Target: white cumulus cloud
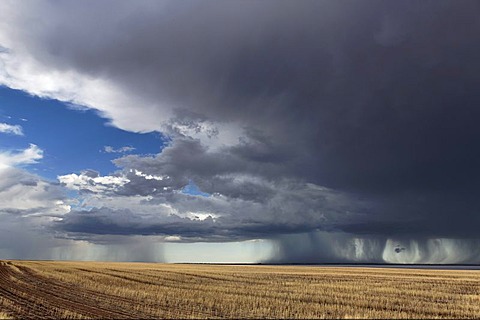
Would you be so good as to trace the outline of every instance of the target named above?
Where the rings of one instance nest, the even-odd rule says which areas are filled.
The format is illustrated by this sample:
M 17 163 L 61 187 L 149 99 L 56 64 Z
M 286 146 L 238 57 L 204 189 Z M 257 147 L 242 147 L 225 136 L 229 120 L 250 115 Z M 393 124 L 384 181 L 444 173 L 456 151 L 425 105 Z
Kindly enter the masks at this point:
M 130 146 L 126 146 L 117 148 L 115 148 L 111 146 L 104 146 L 104 152 L 109 153 L 125 153 L 130 152 L 135 150 L 135 148 Z
M 29 173 L 21 169 L 9 167 L 0 169 L 0 216 L 5 213 L 14 213 L 21 216 L 34 215 L 56 215 L 63 214 L 70 211 L 70 207 L 63 194 L 63 189 L 57 184 L 53 184 L 43 180 L 39 177 Z
M 34 164 L 39 160 L 43 158 L 43 150 L 36 145 L 32 144 L 26 149 L 22 150 L 18 152 L 4 151 L 0 152 L 0 169 L 10 167 L 19 166 L 17 165 Z
M 5 123 L 0 123 L 0 133 L 3 133 L 17 135 L 23 135 L 23 131 L 21 126 L 19 125 L 12 125 Z
M 58 180 L 69 189 L 81 191 L 100 192 L 104 192 L 110 190 L 115 190 L 129 182 L 127 178 L 120 176 L 97 176 L 93 177 L 82 173 L 79 175 L 75 174 L 71 174 L 60 176 L 58 176 Z

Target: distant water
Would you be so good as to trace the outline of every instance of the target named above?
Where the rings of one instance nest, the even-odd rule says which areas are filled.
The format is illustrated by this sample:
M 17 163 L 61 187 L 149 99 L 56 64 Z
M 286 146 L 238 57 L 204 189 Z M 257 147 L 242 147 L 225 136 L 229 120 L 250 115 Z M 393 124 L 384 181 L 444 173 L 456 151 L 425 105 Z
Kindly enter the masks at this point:
M 312 267 L 316 266 L 321 267 L 345 267 L 360 268 L 358 267 L 367 268 L 393 268 L 414 269 L 427 269 L 450 270 L 480 270 L 480 265 L 433 265 L 427 264 L 429 265 L 421 264 L 420 265 L 414 264 L 317 264 L 315 265 L 302 265 L 304 266 L 308 266 Z
M 181 263 L 184 264 L 191 264 L 208 265 L 241 266 L 245 265 L 270 266 L 283 266 L 306 267 L 320 267 L 324 268 L 333 267 L 362 268 L 389 268 L 412 269 L 421 269 L 444 270 L 480 270 L 480 264 L 467 264 L 463 265 L 457 264 L 456 265 L 450 264 L 361 264 L 349 263 L 351 264 L 321 263 L 318 264 L 310 263 L 245 263 Z

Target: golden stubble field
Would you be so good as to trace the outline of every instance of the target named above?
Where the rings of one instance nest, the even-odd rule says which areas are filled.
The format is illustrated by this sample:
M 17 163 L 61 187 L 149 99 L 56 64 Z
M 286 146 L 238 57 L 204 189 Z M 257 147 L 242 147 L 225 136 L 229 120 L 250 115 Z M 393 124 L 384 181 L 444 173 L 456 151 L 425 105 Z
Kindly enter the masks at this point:
M 480 271 L 391 269 L 289 266 L 236 266 L 129 263 L 10 261 L 1 261 L 0 266 L 0 317 L 25 318 L 239 318 L 480 318 Z

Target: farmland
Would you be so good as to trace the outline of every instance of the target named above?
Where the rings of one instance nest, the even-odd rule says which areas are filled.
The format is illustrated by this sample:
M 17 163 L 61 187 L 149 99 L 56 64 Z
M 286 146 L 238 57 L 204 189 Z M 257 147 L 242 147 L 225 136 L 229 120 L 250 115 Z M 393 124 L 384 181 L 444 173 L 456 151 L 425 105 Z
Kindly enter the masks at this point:
M 276 318 L 480 318 L 480 271 L 321 267 L 289 266 L 191 265 L 169 264 L 80 262 L 4 261 L 0 263 L 0 316 L 16 318 Z

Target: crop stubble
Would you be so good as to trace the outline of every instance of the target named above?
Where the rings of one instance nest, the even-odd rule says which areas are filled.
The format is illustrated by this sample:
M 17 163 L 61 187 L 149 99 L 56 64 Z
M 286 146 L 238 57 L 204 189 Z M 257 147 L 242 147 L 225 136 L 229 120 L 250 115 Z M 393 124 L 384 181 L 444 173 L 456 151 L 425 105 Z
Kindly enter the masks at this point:
M 0 265 L 0 315 L 25 318 L 235 318 L 480 318 L 480 271 L 321 267 L 289 266 L 238 266 L 125 263 L 17 261 L 2 261 Z

